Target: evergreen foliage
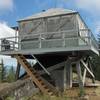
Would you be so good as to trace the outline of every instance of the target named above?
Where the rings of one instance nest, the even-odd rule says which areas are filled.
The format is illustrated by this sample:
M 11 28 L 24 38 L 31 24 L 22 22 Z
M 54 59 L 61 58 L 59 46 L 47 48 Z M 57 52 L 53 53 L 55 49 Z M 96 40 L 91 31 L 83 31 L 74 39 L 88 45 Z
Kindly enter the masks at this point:
M 95 55 L 91 58 L 93 58 L 92 61 L 92 66 L 94 73 L 94 74 L 96 78 L 96 79 L 100 81 L 100 55 L 98 56 L 99 55 Z M 98 35 L 98 43 L 99 45 L 98 45 L 100 49 L 100 33 Z M 99 53 L 100 53 L 100 52 L 99 51 Z
M 2 82 L 6 80 L 6 67 L 4 67 L 3 59 L 1 60 L 0 69 L 0 82 Z
M 9 70 L 8 72 L 7 79 L 8 82 L 14 82 L 15 80 L 15 71 L 13 65 Z

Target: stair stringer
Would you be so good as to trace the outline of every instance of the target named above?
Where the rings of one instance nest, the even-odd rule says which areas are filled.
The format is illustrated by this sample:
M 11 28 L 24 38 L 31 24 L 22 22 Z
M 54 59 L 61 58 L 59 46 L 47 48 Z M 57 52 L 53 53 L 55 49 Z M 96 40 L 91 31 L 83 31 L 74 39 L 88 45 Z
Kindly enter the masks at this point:
M 58 92 L 54 86 L 50 84 L 50 83 L 40 76 L 38 72 L 35 72 L 37 71 L 33 68 L 31 66 L 23 55 L 19 54 L 21 55 L 14 55 L 14 56 L 18 61 L 24 68 L 29 76 L 30 76 L 32 80 L 37 86 L 41 91 L 42 93 L 50 95 L 58 95 Z

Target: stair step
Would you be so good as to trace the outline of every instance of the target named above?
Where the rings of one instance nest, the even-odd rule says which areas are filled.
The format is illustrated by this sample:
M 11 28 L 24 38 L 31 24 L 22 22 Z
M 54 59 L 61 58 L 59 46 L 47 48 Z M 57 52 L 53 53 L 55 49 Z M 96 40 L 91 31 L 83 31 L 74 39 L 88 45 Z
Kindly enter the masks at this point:
M 41 80 L 39 75 L 35 74 L 34 75 L 36 78 Z
M 43 82 L 43 81 L 40 77 L 36 77 L 39 82 Z
M 25 59 L 21 59 L 24 60 L 22 61 L 27 63 Z
M 53 92 L 49 92 L 47 93 L 51 96 L 54 96 L 54 93 Z
M 51 92 L 49 88 L 45 88 L 46 93 L 47 92 Z
M 44 89 L 48 89 L 49 92 L 49 89 L 46 85 L 42 85 Z
M 40 80 L 41 84 L 41 85 L 45 85 L 45 83 L 41 81 Z
M 33 71 L 31 72 L 35 75 L 37 75 L 37 73 Z
M 28 66 L 30 66 L 30 64 L 25 61 L 26 62 L 22 61 Z
M 33 68 L 32 67 L 28 68 L 33 72 Z
M 22 56 L 18 56 L 23 60 L 24 58 Z

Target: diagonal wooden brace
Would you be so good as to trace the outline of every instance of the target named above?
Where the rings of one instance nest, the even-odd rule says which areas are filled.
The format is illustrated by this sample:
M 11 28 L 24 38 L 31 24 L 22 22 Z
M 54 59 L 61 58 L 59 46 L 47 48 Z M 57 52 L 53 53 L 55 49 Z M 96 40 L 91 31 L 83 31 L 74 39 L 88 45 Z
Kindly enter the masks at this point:
M 94 79 L 96 77 L 94 75 L 88 67 L 86 63 L 82 60 L 81 61 L 81 62 L 84 66 L 86 69 L 90 74 Z

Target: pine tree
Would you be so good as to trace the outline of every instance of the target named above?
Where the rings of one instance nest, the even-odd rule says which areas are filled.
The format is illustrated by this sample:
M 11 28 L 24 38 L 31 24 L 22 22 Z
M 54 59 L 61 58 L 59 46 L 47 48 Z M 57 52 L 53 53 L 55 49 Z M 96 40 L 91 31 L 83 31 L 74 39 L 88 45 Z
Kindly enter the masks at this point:
M 15 73 L 13 65 L 9 70 L 8 72 L 7 79 L 8 82 L 14 82 L 15 80 Z
M 2 82 L 2 62 L 0 65 L 0 82 Z
M 6 78 L 6 68 L 4 66 L 3 59 L 1 60 L 0 69 L 0 82 L 3 82 Z
M 93 67 L 92 66 L 96 79 L 99 80 L 100 80 L 100 54 L 99 56 L 95 55 L 94 54 L 92 61 L 92 65 Z M 98 36 L 98 43 L 99 45 L 98 45 L 100 49 L 100 32 L 99 33 L 97 36 Z M 100 53 L 100 52 L 99 51 L 99 53 Z

